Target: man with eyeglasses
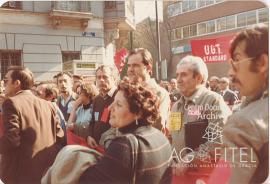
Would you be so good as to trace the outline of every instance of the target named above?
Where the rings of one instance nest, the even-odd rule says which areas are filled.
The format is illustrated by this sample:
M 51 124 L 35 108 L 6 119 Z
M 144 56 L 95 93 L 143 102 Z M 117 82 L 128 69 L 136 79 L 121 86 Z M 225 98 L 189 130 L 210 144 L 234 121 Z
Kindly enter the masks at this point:
M 222 153 L 220 159 L 229 163 L 231 171 L 231 176 L 229 179 L 229 183 L 260 183 L 264 182 L 268 175 L 269 147 L 269 137 L 268 133 L 269 125 L 269 118 L 268 109 L 269 105 L 268 92 L 268 74 L 269 68 L 268 49 L 268 26 L 264 25 L 258 25 L 254 27 L 244 30 L 237 35 L 231 43 L 230 54 L 231 54 L 229 74 L 232 82 L 242 95 L 246 97 L 245 101 L 242 102 L 240 110 L 229 117 L 227 122 L 223 130 L 223 145 L 217 149 Z

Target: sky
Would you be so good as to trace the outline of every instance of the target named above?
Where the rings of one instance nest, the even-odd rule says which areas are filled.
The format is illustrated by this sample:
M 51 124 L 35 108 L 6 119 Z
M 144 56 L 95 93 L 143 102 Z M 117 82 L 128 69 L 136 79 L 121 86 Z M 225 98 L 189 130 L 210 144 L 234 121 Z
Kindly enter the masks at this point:
M 150 18 L 155 19 L 156 15 L 155 14 L 155 1 L 153 0 L 135 0 L 135 19 L 136 23 L 138 23 L 142 21 L 144 19 L 148 17 L 152 17 Z M 162 20 L 163 16 L 162 5 L 162 1 L 158 1 L 158 12 L 159 20 Z

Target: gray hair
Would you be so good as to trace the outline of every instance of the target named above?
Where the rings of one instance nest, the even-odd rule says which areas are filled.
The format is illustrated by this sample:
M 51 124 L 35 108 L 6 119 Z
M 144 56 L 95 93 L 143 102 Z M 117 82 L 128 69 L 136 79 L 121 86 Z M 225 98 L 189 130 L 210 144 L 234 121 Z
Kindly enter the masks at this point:
M 114 81 L 115 85 L 119 85 L 118 84 L 120 80 L 120 75 L 117 68 L 115 66 L 107 65 L 101 65 L 96 69 L 95 76 L 100 69 L 102 71 L 109 70 L 112 77 Z
M 186 56 L 180 60 L 180 61 L 177 65 L 177 69 L 178 69 L 183 65 L 189 65 L 190 70 L 197 74 L 201 75 L 203 79 L 202 84 L 206 84 L 208 77 L 208 71 L 207 67 L 205 63 L 202 59 L 202 58 L 194 56 L 188 55 Z
M 170 82 L 172 83 L 173 82 L 177 83 L 177 80 L 174 78 L 172 78 Z

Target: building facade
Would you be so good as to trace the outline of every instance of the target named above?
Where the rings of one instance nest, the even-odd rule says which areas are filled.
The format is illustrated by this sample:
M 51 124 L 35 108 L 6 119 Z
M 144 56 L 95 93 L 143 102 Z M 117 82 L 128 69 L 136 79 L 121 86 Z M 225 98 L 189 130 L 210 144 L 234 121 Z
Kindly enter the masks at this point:
M 180 59 L 189 54 L 192 54 L 192 50 L 197 48 L 191 48 L 191 41 L 196 40 L 200 40 L 223 37 L 229 35 L 233 35 L 244 28 L 260 23 L 264 23 L 268 24 L 269 14 L 268 16 L 269 10 L 267 5 L 260 1 L 238 1 L 216 0 L 200 0 L 198 1 L 183 0 L 179 1 L 163 1 L 163 9 L 164 21 L 162 24 L 163 34 L 161 37 L 163 45 L 162 48 L 162 58 L 167 60 L 169 64 L 168 69 L 169 78 L 175 77 L 175 68 Z M 209 71 L 209 76 L 215 75 L 221 77 L 226 76 L 229 66 L 227 62 L 215 62 L 211 63 L 206 63 Z
M 134 2 L 131 0 L 126 1 L 32 1 L 12 1 L 4 3 L 0 9 L 0 65 L 1 70 L 0 79 L 3 78 L 8 66 L 13 65 L 20 65 L 28 67 L 33 71 L 37 81 L 50 80 L 58 72 L 64 70 L 69 70 L 77 74 L 93 76 L 96 68 L 101 64 L 113 64 L 113 57 L 115 52 L 120 49 L 127 38 L 129 31 L 135 30 L 134 7 Z M 72 65 L 76 66 L 71 69 Z

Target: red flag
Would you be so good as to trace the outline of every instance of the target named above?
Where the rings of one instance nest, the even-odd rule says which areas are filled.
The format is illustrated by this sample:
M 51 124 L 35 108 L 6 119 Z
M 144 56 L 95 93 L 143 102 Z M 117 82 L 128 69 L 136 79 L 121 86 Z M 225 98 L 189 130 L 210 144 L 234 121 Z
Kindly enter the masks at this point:
M 123 66 L 124 68 L 125 60 L 128 54 L 128 50 L 124 48 L 122 48 L 122 49 L 115 53 L 114 60 L 116 66 L 119 72 L 122 72 Z
M 192 55 L 201 57 L 205 62 L 206 63 L 221 62 L 225 62 L 229 59 L 230 55 L 229 52 L 230 42 L 234 37 L 236 35 L 225 35 L 227 36 L 223 36 L 209 39 L 197 40 L 192 40 L 190 41 L 192 50 Z
M 109 114 L 110 114 L 109 109 L 107 106 L 103 111 L 101 118 L 100 122 L 101 121 L 103 123 L 107 123 L 108 122 Z
M 79 145 L 87 147 L 94 149 L 99 152 L 103 154 L 104 152 L 105 154 L 105 152 L 104 148 L 100 146 L 94 147 L 90 147 L 87 143 L 85 139 L 75 134 L 69 130 L 67 130 L 67 145 Z
M 204 163 L 202 162 L 196 162 L 192 164 L 194 165 L 199 164 L 198 166 L 190 169 L 187 172 L 180 176 L 173 175 L 172 182 L 172 184 L 181 184 L 198 183 L 215 184 L 217 183 L 222 184 L 226 184 L 228 183 L 231 176 L 231 169 L 229 163 L 224 161 L 225 160 L 220 160 L 216 163 L 212 163 L 214 162 L 202 164 Z
M 74 133 L 69 130 L 67 130 L 67 144 L 70 145 L 79 145 L 89 147 L 85 139 L 79 136 L 74 134 Z

